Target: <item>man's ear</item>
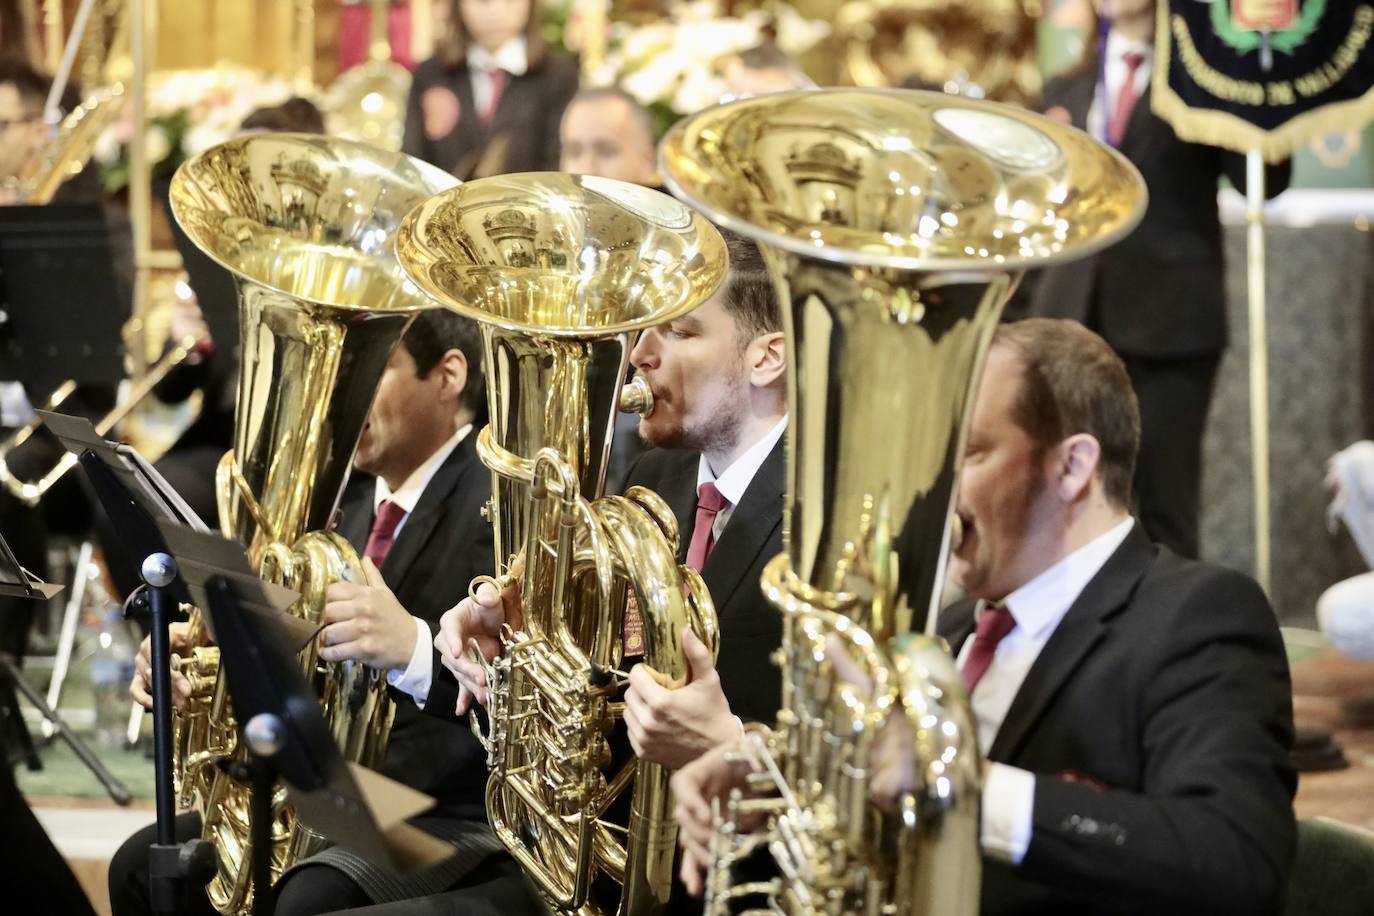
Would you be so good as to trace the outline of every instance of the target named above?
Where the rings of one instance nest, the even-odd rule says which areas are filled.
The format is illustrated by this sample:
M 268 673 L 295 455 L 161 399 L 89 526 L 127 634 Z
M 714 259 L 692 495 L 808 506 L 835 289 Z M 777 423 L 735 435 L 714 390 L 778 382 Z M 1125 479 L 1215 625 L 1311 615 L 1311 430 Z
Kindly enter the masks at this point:
M 1055 451 L 1055 465 L 1053 469 L 1056 478 L 1058 495 L 1065 503 L 1072 503 L 1086 495 L 1097 472 L 1101 456 L 1101 447 L 1096 438 L 1084 432 L 1069 437 L 1061 442 Z
M 765 388 L 775 383 L 785 373 L 786 363 L 785 335 L 780 331 L 761 334 L 752 340 L 746 353 L 750 372 L 750 384 L 755 387 Z
M 462 395 L 467 386 L 468 370 L 468 362 L 462 351 L 456 348 L 446 350 L 437 367 L 441 374 L 441 396 L 452 398 L 455 407 L 461 403 Z

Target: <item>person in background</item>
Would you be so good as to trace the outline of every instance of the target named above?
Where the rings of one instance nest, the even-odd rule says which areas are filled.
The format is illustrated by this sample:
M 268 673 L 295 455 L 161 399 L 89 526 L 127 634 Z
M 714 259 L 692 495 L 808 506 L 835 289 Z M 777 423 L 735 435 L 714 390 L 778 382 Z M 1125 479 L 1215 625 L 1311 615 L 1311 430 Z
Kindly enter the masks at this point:
M 435 5 L 438 53 L 416 67 L 407 105 L 403 150 L 465 179 L 486 174 L 557 169 L 559 160 L 559 122 L 579 83 L 576 65 L 550 50 L 540 35 L 541 21 L 535 0 L 439 0 Z
M 1150 537 L 1185 557 L 1198 558 L 1203 438 L 1218 368 L 1228 337 L 1223 248 L 1216 192 L 1223 174 L 1238 188 L 1245 188 L 1245 158 L 1213 147 L 1184 142 L 1151 109 L 1150 84 L 1155 52 L 1155 0 L 1093 0 L 1106 29 L 1099 52 L 1088 54 L 1082 65 L 1046 84 L 1041 106 L 1050 117 L 1082 129 L 1119 150 L 1140 170 L 1150 193 L 1144 220 L 1129 236 L 1097 256 L 1048 269 L 1031 278 L 1009 314 L 1075 319 L 1100 334 L 1124 360 L 1140 404 L 1143 437 L 1134 485 L 1137 514 Z M 1292 171 L 1287 163 L 1269 169 L 1265 188 L 1272 197 L 1286 188 Z
M 651 114 L 628 93 L 616 87 L 582 89 L 569 103 L 562 117 L 560 128 L 560 171 L 613 179 L 655 188 L 662 187 L 657 171 L 654 129 Z

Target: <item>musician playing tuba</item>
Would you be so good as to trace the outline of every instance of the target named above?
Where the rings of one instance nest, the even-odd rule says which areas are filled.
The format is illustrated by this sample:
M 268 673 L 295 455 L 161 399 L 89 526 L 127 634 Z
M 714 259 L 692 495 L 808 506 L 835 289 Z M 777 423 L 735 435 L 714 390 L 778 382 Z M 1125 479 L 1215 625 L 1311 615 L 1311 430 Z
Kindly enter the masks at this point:
M 631 668 L 621 752 L 676 769 L 721 740 L 740 734 L 743 722 L 770 722 L 779 704 L 779 672 L 768 660 L 780 640 L 779 613 L 765 601 L 758 585 L 762 567 L 781 547 L 786 415 L 783 381 L 786 360 L 776 296 L 753 243 L 726 232 L 730 263 L 726 281 L 713 297 L 683 317 L 644 332 L 629 359 L 653 392 L 653 410 L 640 424 L 640 433 L 653 448 L 631 467 L 627 484 L 646 486 L 664 496 L 682 532 L 679 560 L 699 568 L 716 603 L 720 622 L 720 655 L 714 667 L 706 647 L 690 634 L 683 637 L 690 673 L 687 683 L 668 690 L 646 664 Z M 494 655 L 499 628 L 518 614 L 518 597 L 506 594 L 507 611 L 489 583 L 444 616 L 436 643 L 445 669 L 436 679 L 458 687 L 460 712 L 486 697 L 485 674 L 466 654 L 473 641 Z M 625 649 L 627 667 L 640 652 L 634 622 L 626 622 Z

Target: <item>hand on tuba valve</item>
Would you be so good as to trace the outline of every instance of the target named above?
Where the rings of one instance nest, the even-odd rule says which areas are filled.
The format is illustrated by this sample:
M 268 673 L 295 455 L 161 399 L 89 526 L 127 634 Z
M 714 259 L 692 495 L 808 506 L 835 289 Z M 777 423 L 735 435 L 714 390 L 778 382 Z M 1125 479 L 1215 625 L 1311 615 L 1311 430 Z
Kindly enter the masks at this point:
M 469 596 L 442 616 L 434 644 L 442 663 L 458 681 L 460 689 L 455 712 L 461 716 L 470 709 L 474 700 L 483 706 L 488 703 L 489 665 L 502 651 L 501 635 L 506 628 L 517 630 L 523 626 L 523 609 L 520 590 L 520 578 L 524 567 L 522 555 L 516 557 L 506 575 L 500 578 L 481 577 L 471 584 Z

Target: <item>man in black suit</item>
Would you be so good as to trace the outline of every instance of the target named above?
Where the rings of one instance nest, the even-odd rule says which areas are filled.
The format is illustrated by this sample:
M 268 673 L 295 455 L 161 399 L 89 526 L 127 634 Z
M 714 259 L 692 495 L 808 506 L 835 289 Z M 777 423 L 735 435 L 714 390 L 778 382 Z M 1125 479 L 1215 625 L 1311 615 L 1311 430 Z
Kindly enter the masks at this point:
M 471 322 L 447 311 L 430 311 L 417 317 L 388 363 L 355 456 L 355 467 L 369 475 L 352 481 L 334 528 L 363 554 L 367 585 L 336 583 L 329 588 L 320 639 L 322 660 L 358 659 L 387 672 L 398 705 L 382 772 L 436 798 L 436 807 L 413 822 L 459 848 L 456 858 L 411 876 L 390 876 L 337 847 L 299 864 L 277 884 L 277 913 L 283 916 L 320 913 L 425 894 L 473 883 L 480 864 L 482 883 L 508 877 L 519 887 L 517 871 L 485 824 L 486 757 L 466 724 L 422 716 L 416 705 L 425 703 L 432 649 L 430 629 L 479 574 L 491 571 L 491 529 L 479 513 L 490 492 L 489 476 L 476 457 L 474 425 L 484 408 L 479 334 Z M 146 851 L 152 831 L 143 831 L 126 842 L 111 865 L 111 895 L 114 914 L 146 913 Z M 147 652 L 141 653 L 133 693 L 147 706 Z M 181 839 L 200 834 L 199 817 L 185 814 L 177 820 Z M 174 692 L 183 692 L 190 686 L 174 672 Z M 197 895 L 194 912 L 209 911 L 202 895 Z
M 1281 904 L 1294 846 L 1291 695 L 1285 652 L 1272 611 L 1255 582 L 1235 572 L 1184 559 L 1152 544 L 1128 511 L 1139 420 L 1125 367 L 1100 338 L 1073 322 L 1032 320 L 1001 327 L 993 342 L 971 420 L 957 506 L 964 533 L 952 556 L 952 576 L 974 597 L 942 614 L 941 630 L 950 640 L 970 695 L 986 764 L 982 799 L 983 913 L 1274 913 Z M 674 779 L 686 839 L 699 845 L 710 836 L 709 797 L 727 789 L 723 749 L 711 752 Z
M 1155 0 L 1093 0 L 1109 27 L 1100 53 L 1089 55 L 1083 65 L 1047 83 L 1042 104 L 1049 116 L 1083 129 L 1118 148 L 1143 174 L 1150 197 L 1145 217 L 1133 233 L 1098 256 L 1048 269 L 1032 280 L 1026 307 L 1031 316 L 1073 318 L 1100 333 L 1124 359 L 1140 403 L 1142 440 L 1134 487 L 1139 518 L 1152 539 L 1187 557 L 1198 557 L 1202 441 L 1217 371 L 1228 337 L 1222 235 L 1216 199 L 1220 176 L 1225 174 L 1236 188 L 1245 189 L 1244 157 L 1178 139 L 1171 127 L 1151 111 L 1149 86 L 1154 56 Z M 1286 164 L 1270 169 L 1265 187 L 1271 196 L 1286 188 L 1291 170 Z

